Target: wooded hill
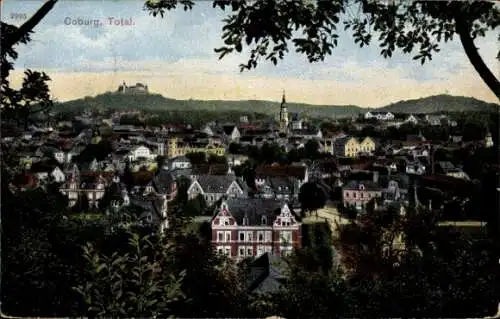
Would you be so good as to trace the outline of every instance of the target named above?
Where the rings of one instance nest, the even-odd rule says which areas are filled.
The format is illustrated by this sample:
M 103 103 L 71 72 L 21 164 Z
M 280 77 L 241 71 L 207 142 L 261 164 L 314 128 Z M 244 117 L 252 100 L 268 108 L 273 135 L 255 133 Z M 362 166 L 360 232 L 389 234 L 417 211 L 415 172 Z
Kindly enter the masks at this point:
M 59 103 L 55 106 L 59 110 L 73 110 L 89 108 L 106 109 L 134 108 L 152 111 L 162 111 L 181 110 L 192 111 L 199 110 L 216 112 L 223 111 L 252 112 L 273 115 L 279 113 L 280 102 L 256 100 L 229 101 L 217 100 L 180 100 L 163 97 L 159 94 L 135 95 L 127 95 L 108 92 L 100 95 Z M 450 112 L 464 112 L 477 111 L 498 113 L 500 105 L 481 101 L 474 98 L 445 95 L 439 95 L 418 99 L 401 101 L 379 108 L 364 108 L 353 105 L 315 105 L 291 102 L 286 104 L 290 113 L 304 113 L 312 117 L 334 117 L 339 118 L 348 117 L 369 111 L 388 111 L 398 113 L 427 113 Z

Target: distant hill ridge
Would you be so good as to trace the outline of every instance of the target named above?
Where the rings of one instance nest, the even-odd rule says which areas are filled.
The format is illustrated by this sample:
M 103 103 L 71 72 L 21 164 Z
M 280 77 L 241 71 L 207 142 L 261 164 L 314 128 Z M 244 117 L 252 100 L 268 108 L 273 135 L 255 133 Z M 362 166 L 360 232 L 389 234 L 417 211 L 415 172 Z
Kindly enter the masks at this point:
M 251 112 L 273 115 L 279 111 L 280 101 L 248 100 L 235 101 L 213 100 L 178 100 L 164 97 L 159 94 L 135 95 L 125 95 L 108 92 L 100 95 L 59 103 L 57 108 L 68 109 L 76 109 L 92 107 L 102 108 L 127 109 L 134 108 L 155 111 L 185 110 L 190 111 L 200 110 L 215 111 L 228 111 Z M 417 99 L 401 101 L 379 108 L 364 108 L 353 105 L 315 105 L 300 103 L 287 103 L 289 113 L 305 113 L 313 117 L 347 117 L 370 111 L 380 111 L 398 113 L 422 113 L 455 112 L 477 111 L 498 113 L 500 109 L 499 104 L 485 102 L 469 97 L 442 95 L 438 95 Z

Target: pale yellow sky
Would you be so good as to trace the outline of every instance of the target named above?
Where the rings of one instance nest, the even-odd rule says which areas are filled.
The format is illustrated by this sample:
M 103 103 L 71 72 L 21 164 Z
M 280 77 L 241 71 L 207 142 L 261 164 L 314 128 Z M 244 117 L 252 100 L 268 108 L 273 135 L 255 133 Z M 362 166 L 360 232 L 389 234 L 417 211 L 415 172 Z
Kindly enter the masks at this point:
M 52 79 L 50 86 L 53 97 L 60 101 L 65 101 L 116 90 L 122 81 L 132 84 L 139 82 L 147 84 L 151 92 L 159 93 L 166 97 L 178 99 L 233 100 L 250 99 L 280 101 L 281 93 L 285 88 L 288 101 L 313 104 L 338 105 L 352 104 L 364 107 L 377 107 L 401 100 L 411 99 L 446 93 L 452 95 L 473 96 L 484 101 L 498 102 L 494 95 L 473 70 L 465 69 L 448 79 L 421 82 L 403 77 L 397 69 L 388 69 L 381 67 L 358 67 L 346 64 L 344 68 L 336 69 L 335 72 L 346 72 L 355 79 L 351 82 L 341 82 L 333 80 L 314 80 L 286 77 L 279 78 L 256 76 L 249 72 L 242 74 L 214 67 L 211 61 L 191 59 L 174 63 L 156 62 L 144 62 L 136 67 L 143 71 L 115 72 L 63 72 L 56 70 L 44 70 Z M 12 85 L 17 86 L 21 84 L 22 70 L 16 70 L 12 75 Z M 334 74 L 326 69 L 324 70 L 334 78 Z

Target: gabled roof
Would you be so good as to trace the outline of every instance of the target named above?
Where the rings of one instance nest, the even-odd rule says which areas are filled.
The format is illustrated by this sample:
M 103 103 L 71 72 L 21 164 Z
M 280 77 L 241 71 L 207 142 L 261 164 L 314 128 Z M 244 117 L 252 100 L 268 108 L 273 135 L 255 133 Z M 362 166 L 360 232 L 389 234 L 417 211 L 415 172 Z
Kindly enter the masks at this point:
M 205 193 L 226 193 L 232 183 L 237 180 L 232 176 L 224 175 L 200 175 L 196 180 L 201 187 Z
M 229 198 L 226 202 L 229 212 L 235 219 L 238 225 L 243 225 L 243 218 L 246 217 L 248 222 L 248 226 L 253 226 L 262 225 L 262 217 L 265 217 L 266 225 L 271 226 L 274 222 L 277 216 L 279 216 L 282 208 L 282 203 L 274 199 L 251 198 L 247 199 Z
M 161 210 L 163 202 L 160 198 L 155 196 L 137 197 L 133 196 L 130 200 L 130 204 L 141 209 L 142 211 L 141 215 L 136 217 L 141 220 L 146 218 L 147 214 L 151 214 L 153 224 L 158 224 L 164 220 L 164 218 L 161 214 Z
M 152 180 L 153 186 L 157 192 L 163 194 L 170 193 L 175 182 L 175 180 L 172 174 L 168 171 L 163 169 L 159 169 L 159 170 Z
M 284 283 L 285 277 L 283 274 L 284 267 L 287 265 L 278 257 L 269 253 L 265 253 L 253 260 L 249 266 L 248 283 L 249 290 L 256 293 L 268 293 L 275 292 L 280 289 L 281 285 Z

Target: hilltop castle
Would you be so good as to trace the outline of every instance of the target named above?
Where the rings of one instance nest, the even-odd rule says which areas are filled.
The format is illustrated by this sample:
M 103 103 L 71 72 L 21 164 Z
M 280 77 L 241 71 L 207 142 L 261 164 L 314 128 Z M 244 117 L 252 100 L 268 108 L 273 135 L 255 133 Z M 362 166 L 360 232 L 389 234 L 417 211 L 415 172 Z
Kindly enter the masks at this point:
M 118 87 L 117 93 L 128 94 L 148 94 L 148 86 L 141 83 L 136 83 L 136 85 L 134 86 L 127 86 L 125 82 L 123 82 L 123 84 Z

